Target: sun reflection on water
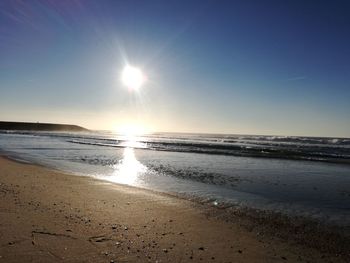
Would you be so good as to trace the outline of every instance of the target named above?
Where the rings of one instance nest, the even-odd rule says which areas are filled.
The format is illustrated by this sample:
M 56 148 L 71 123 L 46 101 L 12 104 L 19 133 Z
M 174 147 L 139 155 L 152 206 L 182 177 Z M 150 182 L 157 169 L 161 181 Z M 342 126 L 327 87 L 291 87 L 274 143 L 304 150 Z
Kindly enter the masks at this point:
M 128 147 L 124 149 L 123 157 L 113 168 L 115 169 L 110 180 L 117 183 L 132 185 L 136 185 L 139 178 L 139 177 L 147 171 L 147 167 L 138 161 L 135 156 L 134 149 L 129 147 Z

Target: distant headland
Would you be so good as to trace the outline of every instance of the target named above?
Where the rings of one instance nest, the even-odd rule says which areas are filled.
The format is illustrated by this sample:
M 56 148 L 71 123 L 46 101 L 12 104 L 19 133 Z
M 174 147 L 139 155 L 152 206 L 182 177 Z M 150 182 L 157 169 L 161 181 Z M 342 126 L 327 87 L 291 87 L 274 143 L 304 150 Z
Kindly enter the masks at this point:
M 75 125 L 64 124 L 42 123 L 36 122 L 38 123 L 20 122 L 14 122 L 0 121 L 0 130 L 17 130 L 38 131 L 70 131 L 79 132 L 88 131 L 88 129 Z

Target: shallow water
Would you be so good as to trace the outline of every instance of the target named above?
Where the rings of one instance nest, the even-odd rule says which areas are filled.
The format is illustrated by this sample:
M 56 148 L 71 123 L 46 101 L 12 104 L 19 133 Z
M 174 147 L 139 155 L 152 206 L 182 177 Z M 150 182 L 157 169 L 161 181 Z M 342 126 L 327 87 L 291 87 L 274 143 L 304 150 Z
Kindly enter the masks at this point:
M 0 148 L 7 153 L 26 160 L 79 175 L 86 175 L 113 182 L 198 198 L 217 204 L 222 202 L 262 209 L 277 211 L 289 214 L 309 216 L 340 225 L 350 225 L 350 165 L 309 160 L 311 149 L 322 148 L 323 155 L 337 157 L 342 161 L 348 159 L 349 144 L 347 139 L 287 137 L 220 136 L 208 135 L 161 134 L 139 138 L 127 138 L 109 133 L 89 133 L 85 134 L 57 133 L 8 132 L 0 134 Z M 248 154 L 233 154 L 230 146 L 231 142 L 222 142 L 235 140 L 235 146 L 249 144 L 257 147 L 269 145 L 270 151 L 284 147 L 290 152 L 299 151 L 303 157 L 296 160 L 295 156 L 278 158 L 267 156 L 252 157 Z M 214 151 L 230 148 L 226 153 Z M 239 144 L 236 138 L 241 138 Z M 211 151 L 202 149 L 216 149 Z M 329 151 L 333 147 L 333 152 Z

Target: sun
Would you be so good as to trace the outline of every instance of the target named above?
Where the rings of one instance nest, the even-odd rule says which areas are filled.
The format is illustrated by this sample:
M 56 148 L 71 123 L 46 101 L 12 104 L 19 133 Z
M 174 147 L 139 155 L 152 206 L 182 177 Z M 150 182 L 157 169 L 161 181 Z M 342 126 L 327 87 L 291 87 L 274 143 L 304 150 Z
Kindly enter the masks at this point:
M 121 77 L 122 83 L 127 87 L 130 89 L 134 90 L 138 90 L 144 83 L 146 79 L 144 74 L 143 73 L 139 68 L 128 65 L 123 69 L 123 71 Z

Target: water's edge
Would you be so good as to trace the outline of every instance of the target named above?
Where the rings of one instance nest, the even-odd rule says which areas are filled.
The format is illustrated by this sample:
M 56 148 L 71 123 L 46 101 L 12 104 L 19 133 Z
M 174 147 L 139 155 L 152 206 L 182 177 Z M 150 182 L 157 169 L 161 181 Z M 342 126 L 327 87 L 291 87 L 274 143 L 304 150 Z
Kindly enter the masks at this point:
M 285 242 L 291 242 L 299 245 L 317 249 L 324 253 L 337 254 L 347 259 L 350 258 L 350 226 L 344 227 L 334 225 L 307 217 L 287 215 L 279 212 L 258 209 L 226 202 L 217 203 L 213 200 L 204 199 L 199 197 L 195 197 L 184 194 L 170 193 L 147 189 L 129 185 L 120 184 L 84 175 L 78 175 L 83 178 L 104 182 L 113 185 L 150 192 L 171 197 L 189 201 L 197 208 L 211 218 L 237 224 L 255 234 L 260 238 L 279 238 Z M 0 150 L 0 156 L 21 164 L 28 164 L 42 167 L 69 175 L 76 176 L 78 174 L 71 174 L 66 171 L 43 165 L 34 161 L 29 161 L 15 154 Z

